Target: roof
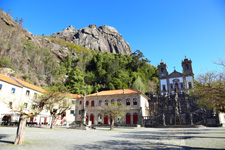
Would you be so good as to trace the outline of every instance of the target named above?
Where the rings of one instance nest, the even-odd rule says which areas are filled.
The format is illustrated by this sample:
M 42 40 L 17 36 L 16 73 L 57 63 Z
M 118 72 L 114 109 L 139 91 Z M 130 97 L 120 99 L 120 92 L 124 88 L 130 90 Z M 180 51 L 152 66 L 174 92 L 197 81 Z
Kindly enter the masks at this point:
M 103 91 L 96 93 L 92 93 L 94 94 L 87 95 L 87 97 L 95 96 L 99 96 L 112 95 L 128 94 L 130 94 L 138 93 L 143 94 L 139 91 L 138 91 L 130 89 L 120 89 L 118 90 L 111 90 Z
M 183 75 L 183 74 L 175 70 L 173 72 L 169 74 L 169 77 L 182 77 Z
M 22 88 L 23 86 L 18 83 L 10 77 L 0 74 L 0 80 L 1 80 L 14 85 Z
M 17 78 L 14 78 L 15 80 L 23 86 L 34 90 L 37 91 L 41 92 L 45 92 L 45 90 L 39 87 L 24 81 Z
M 73 94 L 69 94 L 67 95 L 75 99 L 80 98 L 84 97 L 82 96 L 84 95 Z

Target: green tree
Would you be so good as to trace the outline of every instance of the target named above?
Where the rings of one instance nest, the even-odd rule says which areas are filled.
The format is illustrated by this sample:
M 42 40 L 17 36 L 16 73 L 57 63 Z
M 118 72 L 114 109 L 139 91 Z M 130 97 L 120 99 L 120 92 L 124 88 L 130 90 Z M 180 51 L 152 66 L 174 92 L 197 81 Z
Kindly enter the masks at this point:
M 51 97 L 47 99 L 45 103 L 45 109 L 49 110 L 52 118 L 50 128 L 51 130 L 53 127 L 53 125 L 57 117 L 62 114 L 66 112 L 66 110 L 70 110 L 73 105 L 72 101 L 70 99 L 69 95 L 66 90 L 64 91 L 59 87 L 55 86 L 51 86 L 48 91 L 45 92 L 47 93 L 43 93 L 43 97 Z
M 83 94 L 84 82 L 84 76 L 83 72 L 80 68 L 76 67 L 70 72 L 70 73 L 67 79 L 65 84 L 67 88 L 68 88 L 71 93 L 76 94 Z
M 143 83 L 141 78 L 138 76 L 138 77 L 134 82 L 132 85 L 132 89 L 143 92 L 144 94 L 146 89 L 145 88 L 145 87 L 144 83 Z
M 127 111 L 130 109 L 127 107 L 125 107 L 122 105 L 121 104 L 119 105 L 116 103 L 112 104 L 110 104 L 102 106 L 101 111 L 102 113 L 107 115 L 109 116 L 111 121 L 112 121 L 110 125 L 110 130 L 114 130 L 114 125 L 116 116 L 117 117 L 121 117 L 125 115 L 125 111 Z
M 0 58 L 0 68 L 9 67 L 11 67 L 11 63 L 10 59 L 6 58 L 8 57 L 3 56 L 1 57 Z
M 207 73 L 199 75 L 196 82 L 194 87 L 191 91 L 191 94 L 198 98 L 198 104 L 201 106 L 206 107 L 210 109 L 216 109 L 216 110 L 221 112 L 225 112 L 225 77 L 224 73 L 208 72 Z

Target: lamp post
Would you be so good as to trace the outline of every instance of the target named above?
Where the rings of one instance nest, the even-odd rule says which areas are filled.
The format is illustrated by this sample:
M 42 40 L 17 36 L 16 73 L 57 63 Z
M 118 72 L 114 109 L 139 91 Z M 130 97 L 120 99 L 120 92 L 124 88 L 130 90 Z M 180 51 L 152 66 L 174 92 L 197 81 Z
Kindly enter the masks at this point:
M 82 116 L 81 121 L 82 119 L 81 126 L 86 126 L 86 111 L 85 107 L 86 101 L 86 86 L 84 89 L 84 99 L 82 112 Z

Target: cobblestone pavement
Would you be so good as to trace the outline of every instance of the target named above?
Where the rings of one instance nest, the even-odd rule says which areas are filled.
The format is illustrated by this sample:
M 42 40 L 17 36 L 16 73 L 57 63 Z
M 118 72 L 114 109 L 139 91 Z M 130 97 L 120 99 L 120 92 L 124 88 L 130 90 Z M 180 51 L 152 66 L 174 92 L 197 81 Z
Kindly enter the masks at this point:
M 33 128 L 26 128 L 25 137 L 25 144 L 19 146 L 15 146 L 12 144 L 15 138 L 16 128 L 12 127 L 0 127 L 0 150 L 56 150 L 61 150 L 66 149 L 70 150 L 77 149 L 121 149 L 134 149 L 132 150 L 141 149 L 158 149 L 162 150 L 175 149 L 181 149 L 214 150 L 225 149 L 225 128 L 160 128 L 147 128 L 127 129 L 123 128 L 117 129 L 116 127 L 115 131 L 109 131 L 108 129 L 98 128 L 95 130 L 91 130 L 87 131 L 62 128 L 56 128 L 51 130 L 45 127 L 39 128 L 31 127 Z

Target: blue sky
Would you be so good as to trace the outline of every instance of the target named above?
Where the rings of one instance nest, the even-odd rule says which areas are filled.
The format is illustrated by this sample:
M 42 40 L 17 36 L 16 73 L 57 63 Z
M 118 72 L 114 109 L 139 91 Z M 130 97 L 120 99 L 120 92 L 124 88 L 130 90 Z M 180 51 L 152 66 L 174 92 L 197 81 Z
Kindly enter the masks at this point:
M 0 0 L 0 5 L 6 13 L 9 8 L 13 17 L 23 18 L 24 22 L 24 28 L 34 34 L 42 35 L 43 34 L 48 35 L 62 30 L 72 24 L 77 29 L 86 27 L 90 24 L 96 24 L 97 26 L 108 25 L 116 28 L 123 37 L 130 45 L 133 51 L 137 50 L 141 50 L 148 59 L 151 60 L 151 64 L 156 66 L 162 60 L 168 64 L 169 72 L 172 72 L 175 66 L 177 71 L 182 71 L 181 66 L 181 62 L 185 55 L 192 60 L 194 73 L 196 75 L 207 69 L 210 70 L 217 70 L 221 68 L 213 63 L 221 59 L 225 60 L 225 0 L 138 0 L 131 0 L 127 1 L 123 0 L 67 0 L 62 1 L 52 0 Z

